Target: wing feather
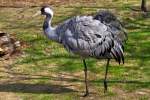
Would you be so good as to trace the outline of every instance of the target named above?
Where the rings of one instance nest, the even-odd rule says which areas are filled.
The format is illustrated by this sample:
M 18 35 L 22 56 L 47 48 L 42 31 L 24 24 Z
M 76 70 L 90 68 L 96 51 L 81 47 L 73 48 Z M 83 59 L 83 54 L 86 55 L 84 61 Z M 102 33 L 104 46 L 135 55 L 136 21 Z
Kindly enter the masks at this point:
M 74 53 L 84 57 L 91 56 L 97 58 L 115 58 L 120 64 L 123 54 L 122 56 L 123 52 L 120 43 L 117 42 L 114 38 L 114 34 L 108 30 L 108 27 L 99 21 L 98 20 L 94 20 L 90 15 L 90 17 L 86 16 L 81 16 L 83 17 L 76 16 L 78 17 L 75 17 L 66 22 L 65 21 L 65 26 L 62 31 L 59 31 L 62 33 L 59 33 L 61 38 L 62 44 L 70 51 Z M 60 27 L 59 29 L 61 29 Z
M 94 19 L 98 20 L 103 23 L 109 27 L 110 27 L 110 31 L 114 34 L 115 38 L 119 40 L 117 41 L 122 41 L 122 42 L 126 41 L 128 37 L 126 32 L 125 31 L 124 27 L 120 20 L 118 20 L 116 16 L 112 13 L 111 12 L 106 10 L 101 10 L 103 11 L 99 11 L 94 17 Z

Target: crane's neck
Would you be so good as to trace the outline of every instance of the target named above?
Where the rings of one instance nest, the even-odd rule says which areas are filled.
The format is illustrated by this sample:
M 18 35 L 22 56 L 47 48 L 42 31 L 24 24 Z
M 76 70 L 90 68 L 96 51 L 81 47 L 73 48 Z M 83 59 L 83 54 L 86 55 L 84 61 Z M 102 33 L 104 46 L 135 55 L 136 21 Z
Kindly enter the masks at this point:
M 56 29 L 51 26 L 51 22 L 52 18 L 50 15 L 46 15 L 46 17 L 44 21 L 43 27 L 44 33 L 46 36 L 47 37 L 51 40 L 58 42 L 59 42 L 58 35 L 56 33 Z

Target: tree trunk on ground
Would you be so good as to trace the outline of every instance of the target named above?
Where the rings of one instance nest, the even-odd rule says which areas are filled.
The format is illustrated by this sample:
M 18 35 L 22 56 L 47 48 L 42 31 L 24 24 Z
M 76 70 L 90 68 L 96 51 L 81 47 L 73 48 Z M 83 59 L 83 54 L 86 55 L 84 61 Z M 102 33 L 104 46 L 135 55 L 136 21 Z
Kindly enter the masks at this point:
M 147 11 L 146 4 L 146 0 L 142 0 L 141 3 L 141 10 L 145 12 Z
M 5 57 L 6 59 L 10 56 L 16 51 L 17 51 L 18 47 L 20 47 L 20 42 L 15 40 L 15 39 L 8 34 L 9 33 L 0 32 L 0 58 Z

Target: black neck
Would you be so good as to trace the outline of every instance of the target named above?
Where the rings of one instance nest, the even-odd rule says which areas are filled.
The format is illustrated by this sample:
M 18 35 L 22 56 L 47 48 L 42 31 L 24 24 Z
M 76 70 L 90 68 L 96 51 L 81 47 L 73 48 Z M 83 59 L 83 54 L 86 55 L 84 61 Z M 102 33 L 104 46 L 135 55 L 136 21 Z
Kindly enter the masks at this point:
M 51 15 L 46 15 L 46 16 L 45 20 L 43 24 L 43 28 L 44 30 L 51 26 L 50 24 L 51 20 Z

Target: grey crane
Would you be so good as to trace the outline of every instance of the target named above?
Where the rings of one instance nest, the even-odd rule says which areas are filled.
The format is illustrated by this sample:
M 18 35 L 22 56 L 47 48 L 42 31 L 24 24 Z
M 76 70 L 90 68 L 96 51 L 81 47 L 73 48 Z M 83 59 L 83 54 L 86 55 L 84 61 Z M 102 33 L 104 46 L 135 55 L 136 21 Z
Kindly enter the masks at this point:
M 91 16 L 76 16 L 71 18 L 67 20 L 55 27 L 53 27 L 52 28 L 51 23 L 53 16 L 53 11 L 49 6 L 45 6 L 41 8 L 41 14 L 46 16 L 43 25 L 44 35 L 50 39 L 63 45 L 66 49 L 68 51 L 71 53 L 79 55 L 83 61 L 84 66 L 85 82 L 85 96 L 89 95 L 88 85 L 87 74 L 87 67 L 85 59 L 89 57 L 92 57 L 98 59 L 108 59 L 107 65 L 108 67 L 109 61 L 109 60 L 114 58 L 116 61 L 120 63 L 121 61 L 124 62 L 123 49 L 123 47 L 122 42 L 117 39 L 111 30 L 111 28 L 100 21 Z

